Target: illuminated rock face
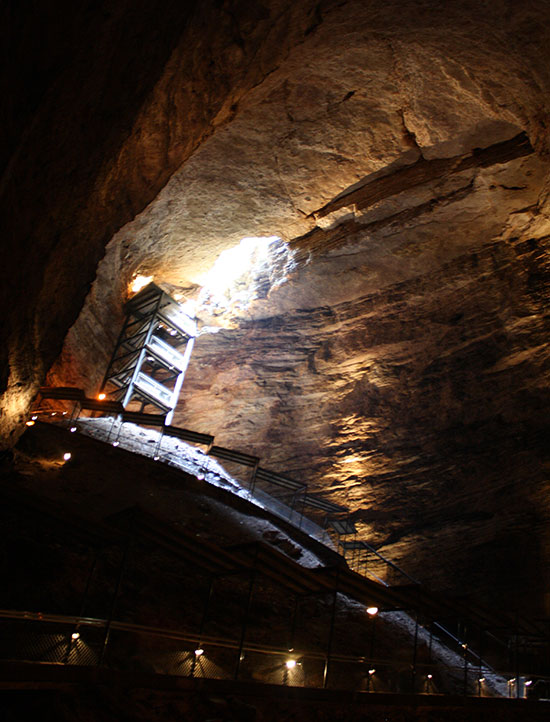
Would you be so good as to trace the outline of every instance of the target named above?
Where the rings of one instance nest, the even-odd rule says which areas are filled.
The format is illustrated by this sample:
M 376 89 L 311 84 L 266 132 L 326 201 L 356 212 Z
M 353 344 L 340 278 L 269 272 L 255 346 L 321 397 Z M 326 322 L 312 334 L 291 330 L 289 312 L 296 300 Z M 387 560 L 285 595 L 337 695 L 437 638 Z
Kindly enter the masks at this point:
M 545 4 L 398 2 L 367 4 L 354 0 L 318 6 L 306 3 L 226 4 L 221 10 L 206 4 L 172 37 L 167 14 L 160 12 L 173 54 L 134 78 L 144 88 L 110 142 L 98 145 L 98 167 L 86 163 L 85 149 L 112 122 L 99 114 L 94 136 L 64 158 L 52 147 L 51 170 L 38 179 L 29 160 L 15 163 L 16 179 L 28 172 L 26 202 L 47 185 L 42 205 L 26 215 L 18 185 L 7 198 L 25 221 L 12 224 L 14 248 L 35 229 L 37 253 L 21 271 L 6 268 L 5 299 L 28 275 L 32 292 L 8 317 L 11 331 L 5 350 L 10 360 L 3 427 L 13 431 L 43 373 L 56 356 L 67 328 L 75 320 L 105 243 L 111 238 L 89 297 L 49 380 L 96 391 L 117 334 L 128 282 L 137 271 L 174 291 L 193 294 L 219 253 L 247 236 L 279 236 L 288 246 L 274 245 L 269 273 L 249 273 L 257 299 L 246 308 L 204 315 L 205 322 L 226 328 L 198 339 L 175 423 L 216 435 L 218 443 L 260 454 L 267 464 L 296 475 L 354 511 L 361 530 L 417 577 L 457 591 L 469 580 L 486 599 L 513 602 L 513 590 L 531 576 L 530 609 L 542 611 L 545 577 L 536 571 L 549 561 L 546 509 L 545 405 L 547 380 L 547 197 L 548 9 Z M 29 157 L 56 116 L 46 107 L 25 139 Z M 75 124 L 95 83 L 83 75 L 73 103 Z M 426 563 L 436 547 L 450 562 L 438 572 Z

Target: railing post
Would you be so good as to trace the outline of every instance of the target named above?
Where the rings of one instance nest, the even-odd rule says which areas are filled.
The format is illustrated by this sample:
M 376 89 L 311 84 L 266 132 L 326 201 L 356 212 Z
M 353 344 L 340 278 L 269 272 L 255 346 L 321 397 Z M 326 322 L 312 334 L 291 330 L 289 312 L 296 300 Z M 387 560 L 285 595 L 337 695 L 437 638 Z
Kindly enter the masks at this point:
M 371 625 L 371 629 L 369 647 L 368 661 L 367 680 L 367 692 L 370 692 L 371 679 L 371 675 L 368 671 L 372 666 L 374 658 L 375 631 L 376 629 L 376 621 L 377 615 L 370 616 Z
M 337 599 L 340 569 L 338 567 L 335 582 L 335 588 L 333 592 L 333 597 L 331 613 L 331 617 L 328 642 L 327 647 L 327 652 L 325 662 L 323 678 L 323 688 L 327 689 L 330 660 L 332 649 L 333 640 L 336 615 Z
M 237 680 L 239 675 L 240 668 L 240 664 L 242 660 L 244 645 L 248 624 L 255 581 L 256 575 L 256 564 L 258 553 L 258 546 L 256 546 L 256 552 L 251 573 L 247 598 L 245 616 L 242 625 L 237 658 L 234 675 L 234 679 Z
M 298 607 L 298 596 L 299 595 L 295 594 L 294 599 L 294 603 L 291 621 L 290 637 L 289 639 L 288 648 L 289 652 L 292 652 L 294 648 L 295 636 L 296 626 Z
M 416 692 L 416 670 L 417 658 L 418 636 L 418 630 L 419 626 L 418 617 L 418 610 L 415 613 L 415 625 L 414 640 L 413 653 L 411 681 L 412 683 L 412 693 L 415 694 Z
M 200 625 L 198 638 L 199 642 L 199 648 L 202 646 L 202 638 L 212 596 L 214 583 L 214 577 L 210 577 L 208 587 L 208 589 Z M 194 677 L 197 659 L 196 650 L 193 650 L 193 656 L 190 677 Z
M 110 636 L 111 628 L 123 577 L 126 567 L 128 558 L 131 539 L 131 531 L 127 538 L 121 562 L 110 611 L 107 621 L 103 643 L 100 655 L 98 661 L 98 667 L 103 664 Z
M 468 651 L 468 645 L 466 640 L 467 634 L 467 628 L 464 624 L 464 630 L 463 637 L 464 641 L 462 645 L 463 649 L 464 670 L 463 673 L 464 676 L 463 681 L 463 695 L 467 697 L 468 691 L 468 657 L 467 659 Z

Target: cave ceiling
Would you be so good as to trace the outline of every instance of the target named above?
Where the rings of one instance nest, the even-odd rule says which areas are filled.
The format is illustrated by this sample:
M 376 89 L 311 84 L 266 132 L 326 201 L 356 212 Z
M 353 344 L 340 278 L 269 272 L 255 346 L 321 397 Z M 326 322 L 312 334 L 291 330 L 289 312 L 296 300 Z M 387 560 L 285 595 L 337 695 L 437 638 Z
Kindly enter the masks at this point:
M 436 544 L 456 560 L 451 574 L 459 580 L 471 575 L 471 556 L 460 555 L 460 538 L 473 534 L 480 550 L 497 542 L 510 550 L 528 528 L 538 531 L 527 547 L 535 563 L 549 558 L 548 506 L 545 402 L 549 370 L 547 299 L 549 227 L 547 192 L 548 9 L 545 3 L 371 3 L 329 3 L 298 17 L 291 37 L 278 24 L 264 43 L 282 47 L 267 60 L 242 38 L 225 49 L 224 64 L 263 63 L 264 68 L 241 93 L 228 94 L 209 130 L 160 186 L 157 194 L 111 237 L 87 301 L 48 377 L 54 383 L 83 385 L 89 393 L 96 392 L 115 341 L 130 280 L 138 274 L 150 276 L 169 291 L 195 300 L 217 256 L 246 237 L 277 236 L 261 263 L 239 275 L 233 291 L 245 291 L 245 302 L 228 296 L 224 307 L 200 296 L 198 314 L 204 329 L 196 344 L 174 423 L 215 435 L 218 443 L 262 456 L 263 464 L 307 481 L 310 487 L 351 508 L 363 533 L 416 574 L 417 551 Z M 178 101 L 174 87 L 163 80 L 157 87 L 163 102 L 148 104 L 148 115 L 163 124 Z M 528 574 L 519 554 L 510 562 L 521 579 Z M 166 138 L 167 157 L 178 139 Z

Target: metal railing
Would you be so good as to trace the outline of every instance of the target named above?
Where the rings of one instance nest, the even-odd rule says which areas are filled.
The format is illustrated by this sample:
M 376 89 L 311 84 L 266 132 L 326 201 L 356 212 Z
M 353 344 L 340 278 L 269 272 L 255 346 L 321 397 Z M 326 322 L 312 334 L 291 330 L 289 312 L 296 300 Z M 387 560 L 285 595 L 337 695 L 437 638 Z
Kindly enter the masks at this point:
M 316 651 L 259 646 L 249 642 L 240 646 L 238 640 L 203 636 L 178 631 L 94 618 L 0 610 L 0 660 L 84 666 L 101 666 L 114 670 L 214 679 L 237 679 L 289 686 L 401 694 L 447 694 L 481 697 L 515 697 L 550 701 L 550 677 L 503 672 L 499 674 L 468 665 L 443 665 L 434 661 L 412 664 L 405 648 L 392 659 L 373 656 L 328 655 Z

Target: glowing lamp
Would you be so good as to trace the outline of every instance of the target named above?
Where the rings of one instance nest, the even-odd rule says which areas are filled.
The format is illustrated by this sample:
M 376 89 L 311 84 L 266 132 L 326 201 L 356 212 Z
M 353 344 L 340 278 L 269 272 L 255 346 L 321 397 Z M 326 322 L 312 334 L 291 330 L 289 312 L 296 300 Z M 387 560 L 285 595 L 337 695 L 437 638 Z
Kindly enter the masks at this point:
M 376 670 L 373 668 L 372 668 L 368 670 L 368 674 L 372 676 L 373 675 L 375 674 Z
M 65 461 L 69 461 L 71 459 L 72 455 L 70 452 L 66 452 L 65 454 L 64 452 L 63 458 Z
M 198 657 L 204 654 L 204 649 L 200 648 L 198 648 L 194 650 L 195 657 L 196 656 Z
M 427 677 L 427 679 L 431 680 L 433 677 L 433 675 L 432 674 L 428 674 Z
M 70 432 L 73 433 L 77 431 L 77 427 L 75 426 L 74 426 L 70 428 Z
M 288 670 L 295 668 L 296 664 L 296 660 L 292 659 L 290 659 L 285 662 L 286 666 Z
M 379 611 L 378 607 L 374 606 L 369 606 L 371 607 L 367 607 L 366 612 L 371 616 L 375 616 L 378 612 Z
M 106 394 L 102 392 L 98 394 L 98 400 L 102 401 L 103 400 L 106 398 Z
M 81 637 L 80 636 L 79 632 L 75 631 L 76 632 L 73 632 L 71 636 L 73 640 L 77 640 Z
M 35 425 L 35 421 L 34 420 L 30 420 L 26 422 L 26 426 L 30 426 L 28 427 Z

